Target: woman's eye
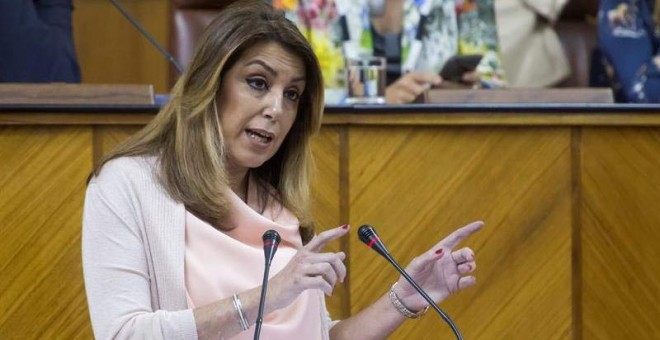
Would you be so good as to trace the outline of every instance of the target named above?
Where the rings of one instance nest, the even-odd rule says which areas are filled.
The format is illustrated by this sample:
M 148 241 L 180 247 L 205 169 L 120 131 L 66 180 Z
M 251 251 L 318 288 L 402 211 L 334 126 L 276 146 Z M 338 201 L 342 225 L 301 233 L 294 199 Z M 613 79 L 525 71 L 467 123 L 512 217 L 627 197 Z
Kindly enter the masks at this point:
M 265 80 L 261 78 L 248 78 L 247 81 L 248 85 L 253 88 L 259 90 L 263 90 L 268 88 L 267 84 Z
M 292 101 L 296 101 L 299 99 L 300 95 L 296 90 L 289 90 L 285 92 L 285 96 L 290 100 Z

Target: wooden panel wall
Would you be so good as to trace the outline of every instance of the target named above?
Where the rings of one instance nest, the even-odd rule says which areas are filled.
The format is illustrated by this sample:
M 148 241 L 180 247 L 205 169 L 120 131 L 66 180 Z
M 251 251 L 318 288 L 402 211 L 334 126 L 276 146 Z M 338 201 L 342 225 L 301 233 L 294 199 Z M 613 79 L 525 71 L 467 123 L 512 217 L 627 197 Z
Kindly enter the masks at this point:
M 127 126 L 100 126 L 94 127 L 94 159 L 95 163 L 99 161 L 102 156 L 108 153 L 121 142 L 134 133 L 140 130 L 143 126 L 135 125 L 129 125 Z
M 590 128 L 583 131 L 582 150 L 582 230 L 583 284 L 582 288 L 584 321 L 583 339 L 660 339 L 660 161 L 660 128 Z
M 347 222 L 341 215 L 340 199 L 343 189 L 340 182 L 340 164 L 339 160 L 340 148 L 340 128 L 331 126 L 323 129 L 315 138 L 313 144 L 313 152 L 315 160 L 316 172 L 313 184 L 313 208 L 316 228 L 318 232 L 334 228 Z M 334 289 L 333 296 L 327 298 L 328 309 L 333 319 L 342 319 L 349 315 L 348 302 L 348 282 L 339 285 Z M 345 240 L 331 242 L 325 251 L 338 251 L 346 249 Z
M 365 127 L 350 129 L 351 221 L 354 225 L 366 223 L 376 226 L 379 233 L 401 265 L 406 265 L 415 256 L 429 248 L 454 229 L 475 220 L 485 220 L 485 228 L 463 245 L 472 247 L 477 253 L 477 285 L 451 298 L 441 305 L 463 332 L 466 339 L 538 339 L 567 338 L 571 333 L 571 207 L 570 130 L 553 128 L 484 128 L 398 127 L 376 128 Z M 351 234 L 351 312 L 357 312 L 386 292 L 399 275 L 386 262 Z M 394 334 L 393 339 L 451 339 L 450 330 L 437 315 L 430 313 L 424 319 L 407 323 Z
M 83 285 L 81 259 L 81 222 L 86 176 L 92 164 L 91 131 L 90 127 L 16 127 L 0 126 L 0 206 L 0 307 L 0 339 L 44 339 L 57 338 L 70 339 L 79 338 L 88 339 L 92 337 Z
M 157 93 L 168 93 L 168 62 L 114 7 L 108 0 L 74 0 L 74 12 L 73 19 L 74 37 L 84 83 L 117 84 L 152 84 Z M 156 39 L 162 46 L 167 47 L 169 18 L 169 0 L 120 0 L 126 8 Z
M 465 244 L 476 250 L 478 258 L 477 284 L 440 305 L 452 316 L 467 339 L 591 339 L 658 338 L 660 314 L 660 254 L 658 250 L 660 215 L 656 206 L 660 199 L 660 127 L 478 126 L 343 124 L 325 125 L 313 145 L 318 173 L 313 186 L 315 214 L 319 231 L 350 221 L 353 229 L 348 238 L 330 245 L 330 249 L 348 252 L 349 279 L 328 301 L 332 317 L 343 318 L 355 313 L 386 292 L 398 275 L 377 255 L 358 242 L 355 231 L 362 223 L 374 224 L 396 258 L 404 265 L 453 229 L 480 218 L 487 226 Z M 46 126 L 30 123 L 0 126 L 0 307 L 0 338 L 91 338 L 91 333 L 84 292 L 80 259 L 80 225 L 86 177 L 95 159 L 141 127 L 140 123 L 91 125 L 92 119 L 76 116 L 76 123 Z M 451 338 L 448 327 L 431 312 L 421 320 L 407 322 L 391 339 L 426 339 Z
M 0 217 L 3 227 L 0 231 L 0 266 L 3 278 L 0 282 L 0 305 L 8 307 L 0 317 L 0 338 L 37 338 L 42 337 L 91 338 L 91 330 L 84 291 L 80 258 L 80 229 L 86 177 L 92 167 L 93 160 L 105 154 L 131 134 L 139 130 L 140 125 L 67 128 L 30 128 L 0 127 L 0 187 L 2 191 L 0 198 Z M 314 205 L 319 231 L 338 226 L 340 222 L 339 195 L 339 129 L 327 128 L 314 141 L 314 152 L 318 170 L 314 187 Z M 348 315 L 346 287 L 340 286 L 328 300 L 328 307 L 334 318 L 342 318 Z M 328 248 L 337 252 L 343 246 L 336 241 Z M 34 322 L 37 314 L 41 322 Z

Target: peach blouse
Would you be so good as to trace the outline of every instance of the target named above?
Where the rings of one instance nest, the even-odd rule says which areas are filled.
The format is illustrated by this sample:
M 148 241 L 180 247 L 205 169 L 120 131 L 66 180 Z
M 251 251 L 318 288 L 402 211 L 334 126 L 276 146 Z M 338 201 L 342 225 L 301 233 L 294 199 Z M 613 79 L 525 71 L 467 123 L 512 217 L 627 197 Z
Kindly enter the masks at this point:
M 264 268 L 264 258 L 262 234 L 269 229 L 277 230 L 282 239 L 271 266 L 269 275 L 270 279 L 283 269 L 302 245 L 298 219 L 276 200 L 271 198 L 262 214 L 257 212 L 257 184 L 250 176 L 247 204 L 230 190 L 229 197 L 231 206 L 229 221 L 231 227 L 229 231 L 220 231 L 198 218 L 190 212 L 186 212 L 185 245 L 185 282 L 189 308 L 202 306 L 261 285 Z M 328 318 L 323 293 L 319 290 L 306 290 L 291 305 L 264 316 L 260 338 L 272 340 L 301 339 L 328 339 Z M 252 325 L 248 330 L 240 333 L 231 339 L 254 339 L 254 320 L 250 320 Z

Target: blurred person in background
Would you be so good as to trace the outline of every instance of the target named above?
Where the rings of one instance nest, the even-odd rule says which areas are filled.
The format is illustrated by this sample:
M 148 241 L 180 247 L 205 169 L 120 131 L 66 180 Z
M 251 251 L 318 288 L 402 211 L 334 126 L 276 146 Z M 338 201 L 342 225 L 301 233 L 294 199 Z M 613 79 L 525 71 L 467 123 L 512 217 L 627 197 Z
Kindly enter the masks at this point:
M 508 84 L 512 87 L 548 87 L 556 85 L 569 76 L 571 71 L 569 63 L 557 34 L 554 30 L 554 26 L 568 0 L 496 0 L 495 7 L 497 30 L 502 56 L 504 71 Z
M 660 0 L 601 0 L 598 15 L 598 34 L 600 49 L 604 58 L 600 60 L 605 66 L 606 77 L 613 88 L 617 102 L 660 103 Z
M 76 83 L 81 81 L 80 70 L 76 55 L 72 33 L 72 15 L 73 7 L 72 0 L 0 0 L 0 82 L 61 82 Z
M 442 80 L 439 74 L 446 62 L 456 55 L 483 55 L 475 71 L 466 71 L 457 80 L 465 87 L 476 85 L 487 87 L 505 87 L 504 73 L 500 59 L 493 4 L 492 0 L 370 0 L 353 1 L 345 0 L 274 0 L 273 5 L 287 12 L 287 17 L 295 23 L 311 43 L 320 61 L 326 86 L 332 88 L 341 77 L 344 56 L 385 56 L 387 63 L 387 77 L 386 102 L 392 104 L 411 103 L 429 87 L 441 85 Z

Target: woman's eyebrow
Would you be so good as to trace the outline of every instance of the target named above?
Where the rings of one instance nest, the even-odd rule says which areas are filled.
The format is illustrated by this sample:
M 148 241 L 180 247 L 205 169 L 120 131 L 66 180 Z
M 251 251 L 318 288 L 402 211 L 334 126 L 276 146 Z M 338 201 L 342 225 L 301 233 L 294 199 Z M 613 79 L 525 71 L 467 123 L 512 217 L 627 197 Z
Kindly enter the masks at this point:
M 276 76 L 278 75 L 277 71 L 265 62 L 259 59 L 254 59 L 256 60 L 252 60 L 245 65 L 248 66 L 253 65 L 255 64 L 260 65 L 270 73 L 274 76 Z
M 254 64 L 259 65 L 263 67 L 266 71 L 272 74 L 272 76 L 276 77 L 278 76 L 278 72 L 265 62 L 260 59 L 256 59 L 249 61 L 245 66 L 256 65 Z M 292 82 L 297 82 L 306 80 L 306 77 L 302 76 L 292 79 Z

